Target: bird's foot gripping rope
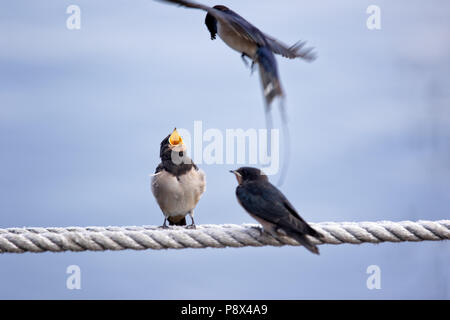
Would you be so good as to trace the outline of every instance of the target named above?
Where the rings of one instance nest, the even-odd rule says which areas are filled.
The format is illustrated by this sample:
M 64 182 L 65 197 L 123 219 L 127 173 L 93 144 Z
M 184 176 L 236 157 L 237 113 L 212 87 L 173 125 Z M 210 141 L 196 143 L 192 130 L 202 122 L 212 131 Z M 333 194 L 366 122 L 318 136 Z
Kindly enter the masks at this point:
M 294 239 L 286 237 L 276 238 L 258 229 L 259 225 L 249 224 L 238 225 L 232 224 L 222 225 L 199 225 L 195 230 L 182 227 L 172 227 L 164 230 L 154 226 L 108 227 L 95 227 L 39 228 L 18 228 L 0 229 L 0 253 L 44 252 L 85 251 L 125 250 L 164 249 L 204 248 L 209 247 L 215 248 L 252 246 L 256 247 L 265 246 L 300 245 Z M 316 244 L 338 244 L 349 243 L 353 244 L 389 242 L 420 241 L 430 240 L 434 241 L 450 239 L 450 220 L 411 222 L 410 221 L 394 222 L 389 221 L 369 222 L 332 222 L 310 223 L 313 228 L 325 236 L 321 241 L 311 237 L 312 242 Z

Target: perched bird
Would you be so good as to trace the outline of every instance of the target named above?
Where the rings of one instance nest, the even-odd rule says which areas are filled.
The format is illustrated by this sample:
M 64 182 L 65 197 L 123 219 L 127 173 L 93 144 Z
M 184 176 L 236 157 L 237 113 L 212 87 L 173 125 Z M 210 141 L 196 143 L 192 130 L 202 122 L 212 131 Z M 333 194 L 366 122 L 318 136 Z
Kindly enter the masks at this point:
M 207 12 L 205 23 L 210 33 L 212 41 L 215 39 L 217 34 L 228 46 L 240 53 L 242 58 L 247 66 L 246 57 L 252 61 L 252 71 L 254 65 L 258 63 L 261 81 L 266 104 L 266 112 L 267 112 L 273 99 L 277 96 L 283 97 L 283 90 L 279 78 L 278 69 L 274 54 L 279 54 L 287 58 L 301 58 L 307 61 L 311 61 L 315 59 L 316 55 L 312 52 L 313 48 L 304 48 L 305 42 L 298 42 L 292 46 L 288 46 L 274 38 L 264 33 L 242 17 L 225 6 L 219 5 L 212 7 L 186 0 L 159 0 L 190 8 L 194 8 L 203 10 Z
M 238 186 L 236 189 L 236 194 L 238 201 L 247 212 L 262 225 L 264 230 L 275 236 L 279 234 L 291 237 L 295 239 L 306 248 L 315 254 L 319 254 L 319 250 L 307 237 L 307 235 L 320 239 L 324 236 L 312 228 L 301 218 L 293 206 L 279 190 L 269 182 L 267 177 L 260 169 L 249 167 L 242 167 L 237 170 L 231 170 L 230 172 L 234 173 L 238 182 Z
M 168 220 L 170 225 L 186 225 L 185 215 L 189 214 L 193 223 L 187 228 L 195 228 L 194 217 L 194 209 L 205 190 L 206 186 L 206 177 L 204 172 L 198 168 L 186 154 L 186 147 L 181 137 L 175 128 L 160 144 L 160 154 L 161 162 L 157 167 L 155 173 L 152 178 L 151 187 L 154 196 L 165 217 L 162 227 L 167 228 L 166 221 Z

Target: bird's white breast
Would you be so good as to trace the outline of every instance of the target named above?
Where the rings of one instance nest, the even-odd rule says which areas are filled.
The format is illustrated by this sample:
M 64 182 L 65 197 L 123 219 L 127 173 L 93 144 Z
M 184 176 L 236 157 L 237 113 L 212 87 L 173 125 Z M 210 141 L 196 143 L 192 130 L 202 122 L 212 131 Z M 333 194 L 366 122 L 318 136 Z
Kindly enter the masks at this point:
M 154 195 L 161 209 L 166 216 L 174 216 L 185 215 L 190 211 L 194 209 L 206 187 L 206 179 L 203 171 L 192 168 L 189 172 L 178 177 L 175 176 L 164 170 L 160 171 L 157 175 L 153 176 L 151 186 L 153 195 Z

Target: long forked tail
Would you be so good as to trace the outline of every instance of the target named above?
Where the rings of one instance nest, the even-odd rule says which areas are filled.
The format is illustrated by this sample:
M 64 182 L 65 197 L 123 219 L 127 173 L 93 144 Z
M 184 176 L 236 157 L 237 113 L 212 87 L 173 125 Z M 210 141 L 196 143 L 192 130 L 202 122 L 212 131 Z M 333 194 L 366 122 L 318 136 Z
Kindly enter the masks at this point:
M 271 143 L 272 145 L 271 136 L 271 130 L 273 126 L 271 113 L 271 102 L 277 97 L 279 97 L 280 108 L 280 112 L 282 123 L 284 147 L 284 154 L 278 186 L 282 185 L 286 176 L 289 163 L 290 153 L 290 136 L 284 102 L 284 96 L 279 77 L 277 63 L 273 53 L 268 47 L 259 47 L 256 52 L 258 65 L 265 102 L 266 123 L 268 134 L 268 151 L 272 158 Z

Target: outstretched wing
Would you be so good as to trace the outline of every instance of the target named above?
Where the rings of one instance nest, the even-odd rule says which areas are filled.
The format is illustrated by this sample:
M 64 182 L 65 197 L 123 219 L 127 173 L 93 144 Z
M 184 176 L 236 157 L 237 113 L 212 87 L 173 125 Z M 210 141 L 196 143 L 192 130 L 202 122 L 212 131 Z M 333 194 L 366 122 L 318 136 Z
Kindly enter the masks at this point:
M 282 230 L 289 236 L 294 238 L 306 248 L 315 254 L 319 254 L 318 247 L 305 236 L 310 235 L 319 238 L 323 236 L 309 226 L 298 214 L 286 198 L 279 190 L 269 183 L 255 185 L 251 183 L 239 185 L 236 190 L 236 194 L 241 205 L 253 216 L 263 220 L 266 222 L 275 226 L 277 231 Z

